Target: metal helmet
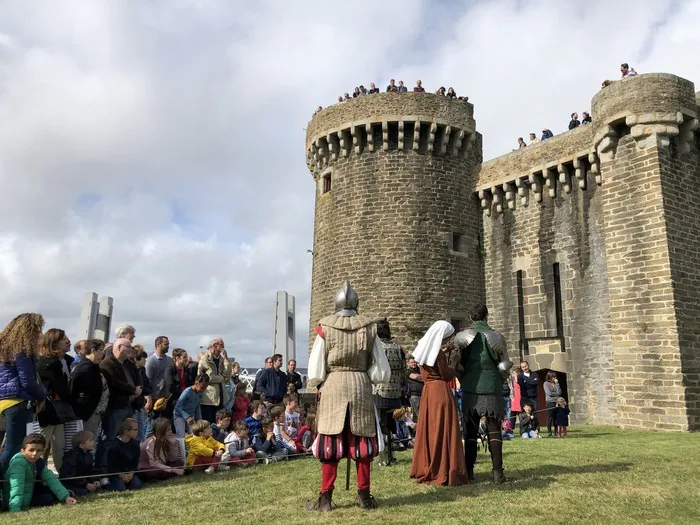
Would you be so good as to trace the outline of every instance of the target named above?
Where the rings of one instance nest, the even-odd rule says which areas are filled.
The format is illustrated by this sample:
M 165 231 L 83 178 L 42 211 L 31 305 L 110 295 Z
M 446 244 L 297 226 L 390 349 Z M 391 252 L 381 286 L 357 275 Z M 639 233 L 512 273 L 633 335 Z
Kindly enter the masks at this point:
M 348 317 L 357 315 L 357 310 L 359 303 L 359 299 L 357 294 L 350 284 L 349 280 L 345 280 L 342 287 L 336 294 L 334 299 L 334 303 L 336 310 L 336 314 L 341 316 Z

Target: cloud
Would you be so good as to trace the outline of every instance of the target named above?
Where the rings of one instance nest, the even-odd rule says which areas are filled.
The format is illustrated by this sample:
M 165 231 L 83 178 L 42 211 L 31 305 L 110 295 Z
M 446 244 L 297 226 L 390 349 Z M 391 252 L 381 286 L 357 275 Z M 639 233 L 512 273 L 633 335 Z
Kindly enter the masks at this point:
M 694 23 L 700 13 L 700 2 L 640 1 L 565 3 L 552 1 L 446 2 L 412 1 L 341 9 L 330 3 L 248 2 L 177 0 L 165 6 L 146 2 L 63 2 L 4 3 L 0 9 L 0 279 L 0 323 L 23 311 L 42 311 L 49 325 L 64 327 L 75 338 L 83 295 L 87 290 L 114 297 L 114 323 L 131 322 L 148 347 L 156 335 L 168 334 L 173 344 L 194 351 L 212 335 L 223 335 L 230 352 L 248 366 L 257 366 L 272 349 L 274 292 L 284 289 L 297 297 L 297 348 L 301 364 L 305 362 L 309 308 L 314 188 L 304 162 L 304 130 L 316 105 L 327 105 L 359 84 L 384 86 L 389 78 L 403 79 L 409 86 L 419 77 L 429 90 L 450 85 L 474 102 L 478 130 L 483 133 L 485 159 L 510 151 L 518 137 L 546 126 L 557 132 L 565 130 L 570 112 L 586 110 L 604 78 L 618 78 L 618 63 L 628 61 L 639 71 L 665 71 L 700 79 L 700 66 L 693 55 L 699 39 Z

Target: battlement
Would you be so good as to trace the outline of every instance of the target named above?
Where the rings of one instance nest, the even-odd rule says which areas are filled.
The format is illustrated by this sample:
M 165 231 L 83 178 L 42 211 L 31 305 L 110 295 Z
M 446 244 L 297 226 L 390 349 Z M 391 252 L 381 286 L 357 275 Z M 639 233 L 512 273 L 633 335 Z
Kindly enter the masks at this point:
M 410 93 L 379 93 L 356 98 L 327 108 L 316 114 L 308 125 L 306 139 L 307 165 L 315 178 L 340 157 L 391 150 L 412 151 L 420 154 L 465 157 L 476 141 L 476 124 L 473 118 L 473 105 L 467 102 L 427 93 Z
M 529 205 L 531 196 L 539 204 L 545 191 L 553 199 L 561 192 L 570 193 L 574 181 L 580 189 L 586 190 L 588 172 L 592 173 L 597 184 L 602 185 L 601 162 L 613 160 L 620 136 L 631 135 L 641 150 L 658 143 L 660 147 L 669 147 L 673 139 L 675 149 L 682 155 L 689 153 L 698 129 L 698 105 L 693 83 L 685 79 L 670 74 L 655 73 L 622 79 L 600 90 L 591 100 L 593 123 L 580 126 L 575 129 L 484 163 L 478 175 L 476 189 L 484 212 L 489 216 L 494 206 L 497 213 L 502 213 L 506 207 L 514 211 L 517 201 L 523 206 Z

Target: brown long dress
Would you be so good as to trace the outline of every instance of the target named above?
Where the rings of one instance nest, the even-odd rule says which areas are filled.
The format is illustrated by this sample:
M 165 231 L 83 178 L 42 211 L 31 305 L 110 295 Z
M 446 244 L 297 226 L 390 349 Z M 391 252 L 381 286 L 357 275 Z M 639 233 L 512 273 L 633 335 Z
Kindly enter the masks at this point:
M 421 366 L 421 372 L 424 382 L 414 448 L 410 477 L 422 483 L 453 486 L 467 484 L 467 477 L 463 446 L 461 438 L 457 404 L 448 383 L 456 376 L 455 371 L 448 366 L 445 353 L 441 350 L 433 367 Z

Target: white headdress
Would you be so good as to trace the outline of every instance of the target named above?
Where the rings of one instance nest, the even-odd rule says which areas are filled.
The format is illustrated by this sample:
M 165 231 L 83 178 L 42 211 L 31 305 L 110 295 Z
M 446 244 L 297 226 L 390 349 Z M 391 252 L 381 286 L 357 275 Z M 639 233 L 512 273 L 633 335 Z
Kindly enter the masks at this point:
M 425 365 L 429 366 L 433 366 L 437 358 L 443 339 L 452 335 L 456 329 L 448 322 L 443 320 L 439 320 L 434 323 L 420 340 L 414 350 L 413 355 L 417 363 L 421 366 Z

